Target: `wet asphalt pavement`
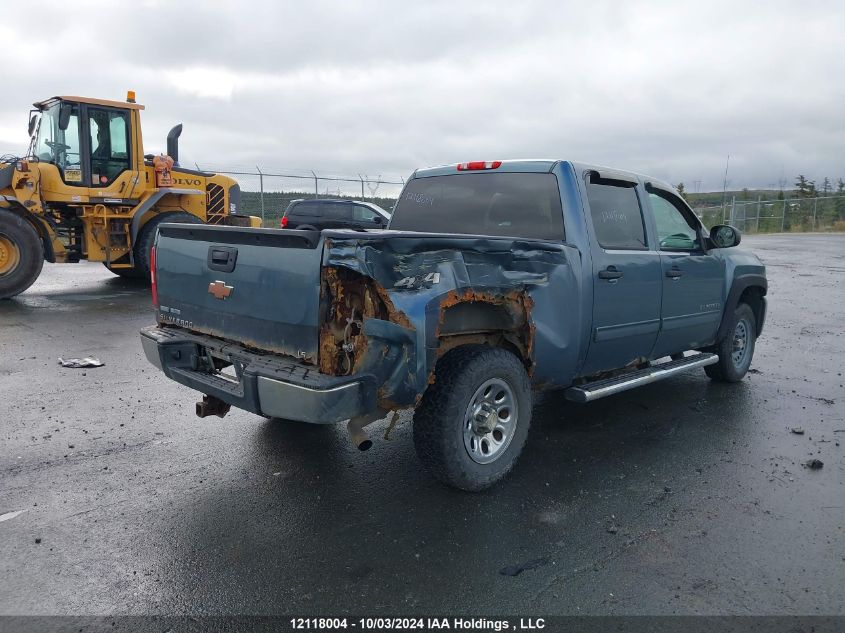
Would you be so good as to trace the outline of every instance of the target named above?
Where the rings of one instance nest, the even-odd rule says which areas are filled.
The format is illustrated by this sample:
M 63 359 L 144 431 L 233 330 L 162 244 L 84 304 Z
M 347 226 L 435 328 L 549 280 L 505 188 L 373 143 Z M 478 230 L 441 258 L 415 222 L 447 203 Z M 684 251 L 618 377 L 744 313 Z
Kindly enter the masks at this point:
M 476 496 L 443 488 L 422 471 L 414 455 L 408 414 L 385 442 L 386 422 L 374 424 L 375 446 L 365 454 L 352 447 L 344 428 L 279 423 L 234 409 L 225 419 L 194 417 L 195 393 L 165 378 L 144 360 L 136 331 L 153 321 L 147 288 L 112 277 L 100 264 L 46 265 L 40 281 L 18 299 L 0 302 L 0 603 L 0 614 L 286 614 L 290 615 L 467 614 L 845 614 L 845 327 L 845 234 L 746 237 L 743 242 L 765 261 L 770 279 L 769 316 L 749 376 L 738 385 L 712 384 L 701 370 L 586 405 L 568 404 L 559 393 L 538 398 L 530 440 L 518 467 L 502 485 Z M 63 369 L 56 357 L 97 356 L 107 364 L 100 369 Z M 533 560 L 536 566 L 512 578 L 499 570 Z M 824 461 L 820 471 L 801 466 L 812 457 Z

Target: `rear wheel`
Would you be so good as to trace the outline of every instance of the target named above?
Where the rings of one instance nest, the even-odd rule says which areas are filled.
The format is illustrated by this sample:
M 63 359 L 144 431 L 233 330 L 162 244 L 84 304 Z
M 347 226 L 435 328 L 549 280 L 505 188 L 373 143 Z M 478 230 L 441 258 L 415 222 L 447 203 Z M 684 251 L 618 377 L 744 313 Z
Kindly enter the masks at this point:
M 532 397 L 529 379 L 522 362 L 507 350 L 482 346 L 466 346 L 449 351 L 437 364 L 434 384 L 429 386 L 414 414 L 413 431 L 415 448 L 419 458 L 435 478 L 451 486 L 468 491 L 479 491 L 489 487 L 504 477 L 514 466 L 525 444 L 530 424 L 532 409 Z
M 141 277 L 150 280 L 150 254 L 155 238 L 158 226 L 163 223 L 179 223 L 202 224 L 202 220 L 191 214 L 183 211 L 160 214 L 147 222 L 139 232 L 134 245 L 134 258 L 135 266 L 131 269 L 122 269 L 126 271 L 133 270 L 134 275 L 118 272 L 119 268 L 111 271 L 126 276 Z
M 717 344 L 714 351 L 718 354 L 719 358 L 718 362 L 704 368 L 708 376 L 715 381 L 724 382 L 738 382 L 745 376 L 750 366 L 755 348 L 756 338 L 756 321 L 753 310 L 746 303 L 740 303 L 734 312 L 728 325 L 727 334 L 722 341 Z
M 0 299 L 10 298 L 21 293 L 31 286 L 38 277 L 43 267 L 43 251 L 41 241 L 35 229 L 27 220 L 12 212 L 0 208 Z

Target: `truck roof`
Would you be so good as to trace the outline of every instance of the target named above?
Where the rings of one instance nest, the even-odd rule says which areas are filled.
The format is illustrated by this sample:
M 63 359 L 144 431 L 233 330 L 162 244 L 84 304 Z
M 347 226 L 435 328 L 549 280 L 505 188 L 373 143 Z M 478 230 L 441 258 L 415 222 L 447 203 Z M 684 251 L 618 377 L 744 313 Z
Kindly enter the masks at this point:
M 539 172 L 543 173 L 550 172 L 554 165 L 561 161 L 553 159 L 511 159 L 499 161 L 502 165 L 495 170 L 501 172 Z M 418 169 L 410 177 L 415 178 L 428 177 L 442 175 L 451 175 L 457 172 L 459 166 L 466 163 L 454 163 Z
M 557 164 L 564 163 L 570 165 L 577 174 L 583 174 L 587 172 L 597 172 L 600 177 L 615 180 L 625 180 L 635 183 L 639 182 L 650 183 L 657 187 L 674 191 L 674 186 L 658 178 L 635 172 L 591 164 L 557 159 L 510 159 L 498 161 L 501 165 L 493 169 L 488 169 L 483 171 L 537 173 L 550 173 Z M 449 164 L 417 169 L 410 178 L 421 178 L 445 175 L 453 175 L 459 172 L 459 166 L 467 163 L 454 163 Z M 483 173 L 481 169 L 477 172 L 467 170 L 459 173 Z

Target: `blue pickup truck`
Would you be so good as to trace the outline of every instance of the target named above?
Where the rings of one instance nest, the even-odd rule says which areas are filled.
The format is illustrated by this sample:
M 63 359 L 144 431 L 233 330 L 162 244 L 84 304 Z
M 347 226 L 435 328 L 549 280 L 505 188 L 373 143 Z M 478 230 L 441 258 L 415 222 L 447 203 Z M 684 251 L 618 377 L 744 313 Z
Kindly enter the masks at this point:
M 564 160 L 475 161 L 415 171 L 402 191 L 387 229 L 361 232 L 339 230 L 307 231 L 162 224 L 154 247 L 153 294 L 158 323 L 140 331 L 146 358 L 172 379 L 203 394 L 196 413 L 223 417 L 232 405 L 267 417 L 319 424 L 346 421 L 353 441 L 364 450 L 371 445 L 364 427 L 396 410 L 414 408 L 413 437 L 418 456 L 434 477 L 457 488 L 474 491 L 489 487 L 512 469 L 527 439 L 535 390 L 560 388 L 571 401 L 584 403 L 701 366 L 713 381 L 736 382 L 746 374 L 766 315 L 766 270 L 756 256 L 738 249 L 740 232 L 724 224 L 707 231 L 674 188 L 656 178 Z

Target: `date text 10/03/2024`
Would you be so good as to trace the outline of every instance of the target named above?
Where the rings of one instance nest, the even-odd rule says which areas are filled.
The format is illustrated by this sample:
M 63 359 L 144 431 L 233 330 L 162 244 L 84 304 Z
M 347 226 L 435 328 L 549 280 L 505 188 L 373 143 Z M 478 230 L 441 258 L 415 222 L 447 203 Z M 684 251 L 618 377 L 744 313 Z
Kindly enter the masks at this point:
M 540 630 L 545 628 L 545 620 L 541 618 L 519 618 L 515 621 L 503 619 L 471 618 L 360 618 L 356 620 L 345 618 L 290 618 L 291 627 L 296 630 L 341 630 L 349 628 L 363 630 L 423 630 L 499 631 L 508 630 Z

